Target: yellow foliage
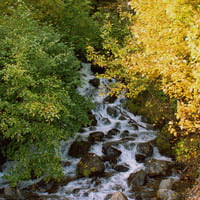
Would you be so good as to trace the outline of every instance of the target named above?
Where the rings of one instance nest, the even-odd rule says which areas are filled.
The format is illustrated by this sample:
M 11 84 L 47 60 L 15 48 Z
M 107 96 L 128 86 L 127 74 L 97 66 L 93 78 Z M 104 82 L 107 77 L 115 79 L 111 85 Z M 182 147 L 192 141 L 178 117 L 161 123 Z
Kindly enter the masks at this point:
M 200 0 L 130 0 L 129 4 L 136 13 L 135 15 L 132 15 L 129 29 L 131 32 L 130 36 L 126 38 L 122 46 L 110 36 L 109 32 L 111 24 L 107 23 L 104 27 L 102 37 L 104 40 L 104 50 L 109 53 L 100 54 L 90 47 L 89 52 L 89 56 L 91 60 L 97 64 L 106 68 L 106 72 L 105 77 L 110 78 L 115 78 L 119 81 L 121 81 L 120 88 L 115 85 L 113 91 L 124 89 L 128 97 L 135 97 L 150 86 L 156 89 L 161 90 L 169 97 L 177 100 L 177 109 L 175 114 L 175 118 L 170 121 L 169 126 L 169 130 L 176 139 L 178 145 L 176 145 L 177 155 L 180 160 L 192 160 L 198 164 L 200 127 L 200 12 Z M 191 138 L 190 142 L 178 143 L 178 141 L 187 141 L 188 138 Z M 128 18 L 130 19 L 130 13 L 127 13 Z M 196 138 L 195 143 L 192 138 Z
M 127 96 L 137 96 L 141 91 L 145 90 L 147 85 L 152 85 L 157 88 L 163 90 L 165 94 L 171 98 L 176 98 L 178 102 L 176 117 L 182 134 L 195 133 L 199 133 L 200 127 L 200 68 L 199 64 L 200 60 L 200 18 L 199 14 L 200 6 L 200 1 L 184 0 L 131 0 L 129 3 L 136 13 L 136 15 L 132 16 L 131 34 L 121 47 L 117 41 L 110 36 L 109 32 L 111 24 L 107 23 L 104 28 L 102 37 L 105 39 L 104 44 L 104 49 L 113 54 L 101 55 L 92 51 L 89 57 L 99 65 L 107 68 L 106 77 L 115 78 L 119 80 L 124 79 L 126 83 L 121 88 L 128 89 Z M 176 129 L 172 129 L 174 133 L 177 136 Z

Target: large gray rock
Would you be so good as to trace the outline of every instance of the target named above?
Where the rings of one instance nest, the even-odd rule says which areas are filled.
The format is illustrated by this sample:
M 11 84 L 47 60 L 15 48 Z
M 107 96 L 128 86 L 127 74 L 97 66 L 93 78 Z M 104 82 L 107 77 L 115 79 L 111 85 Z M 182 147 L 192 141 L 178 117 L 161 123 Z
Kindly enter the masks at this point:
M 128 178 L 127 180 L 128 182 L 129 187 L 133 188 L 132 189 L 133 191 L 133 189 L 138 187 L 139 186 L 144 186 L 147 182 L 147 176 L 145 171 L 143 170 L 141 170 L 135 173 L 131 173 Z
M 169 166 L 167 161 L 162 160 L 150 159 L 147 163 L 147 172 L 150 177 L 161 176 L 167 176 L 169 173 Z
M 137 162 L 143 162 L 145 159 L 146 158 L 152 155 L 153 153 L 153 148 L 151 144 L 147 143 L 141 143 L 137 145 L 136 150 L 135 158 Z
M 174 200 L 178 199 L 178 194 L 174 191 L 170 189 L 159 189 L 157 193 L 157 195 L 158 199 L 163 200 Z
M 71 145 L 69 149 L 68 154 L 73 157 L 77 157 L 75 158 L 81 157 L 86 154 L 87 154 L 90 148 L 91 144 L 89 142 L 85 141 L 74 141 Z
M 112 196 L 111 199 L 112 200 L 128 200 L 128 198 L 120 191 L 115 192 Z
M 76 172 L 77 177 L 86 177 L 97 176 L 103 173 L 105 169 L 104 163 L 103 162 L 101 158 L 97 155 L 93 153 L 88 153 L 87 155 L 83 156 L 83 157 L 79 162 L 77 165 Z
M 167 178 L 169 179 L 165 179 L 160 182 L 159 189 L 171 189 L 173 185 L 175 182 L 176 181 L 172 178 Z
M 176 199 L 178 198 L 178 194 L 175 191 L 171 190 L 172 187 L 175 182 L 175 179 L 171 178 L 167 178 L 169 179 L 165 179 L 160 182 L 159 189 L 157 192 L 157 197 L 162 200 L 169 200 Z

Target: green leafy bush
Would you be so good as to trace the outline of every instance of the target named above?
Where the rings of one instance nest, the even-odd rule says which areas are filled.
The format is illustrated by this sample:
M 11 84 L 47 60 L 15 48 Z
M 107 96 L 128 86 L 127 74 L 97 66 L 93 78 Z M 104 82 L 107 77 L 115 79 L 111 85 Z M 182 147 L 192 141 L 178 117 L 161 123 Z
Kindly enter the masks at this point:
M 59 26 L 61 30 L 64 34 L 64 40 L 72 43 L 75 47 L 76 52 L 78 56 L 82 58 L 84 57 L 86 52 L 86 48 L 88 44 L 89 43 L 97 48 L 100 48 L 101 39 L 100 36 L 99 24 L 97 20 L 94 20 L 95 16 L 92 16 L 92 12 L 93 8 L 90 0 L 69 0 L 65 2 L 63 12 L 62 20 L 59 24 Z
M 62 36 L 50 25 L 39 25 L 38 21 L 34 20 L 32 14 L 24 4 L 20 4 L 16 10 L 12 9 L 12 15 L 0 15 L 0 130 L 1 140 L 9 141 L 8 144 L 1 149 L 9 160 L 13 160 L 17 161 L 16 166 L 9 171 L 6 177 L 15 185 L 18 181 L 31 178 L 31 176 L 38 177 L 45 175 L 47 179 L 51 177 L 57 178 L 62 175 L 62 169 L 60 165 L 61 156 L 59 150 L 59 140 L 65 140 L 78 131 L 83 124 L 87 124 L 89 121 L 87 113 L 91 106 L 88 100 L 78 94 L 76 87 L 81 85 L 79 71 L 80 64 L 75 56 L 72 48 L 61 41 Z

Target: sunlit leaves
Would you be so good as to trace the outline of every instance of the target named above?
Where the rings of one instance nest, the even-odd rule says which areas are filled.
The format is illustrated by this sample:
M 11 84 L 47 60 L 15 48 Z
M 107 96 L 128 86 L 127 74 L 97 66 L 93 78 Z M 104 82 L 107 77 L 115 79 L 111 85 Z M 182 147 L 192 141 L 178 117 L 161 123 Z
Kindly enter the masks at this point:
M 89 57 L 97 64 L 106 67 L 106 77 L 113 78 L 117 78 L 124 86 L 116 89 L 117 85 L 114 86 L 114 91 L 118 90 L 125 89 L 127 97 L 134 97 L 147 89 L 151 86 L 157 90 L 161 90 L 171 99 L 177 99 L 177 109 L 174 121 L 170 122 L 170 131 L 175 137 L 182 138 L 194 135 L 198 135 L 200 131 L 200 67 L 199 65 L 200 59 L 200 1 L 176 0 L 132 0 L 128 3 L 137 14 L 128 19 L 132 20 L 129 24 L 129 29 L 132 33 L 124 41 L 122 45 L 111 36 L 110 32 L 112 24 L 107 23 L 104 27 L 103 34 L 105 51 L 99 54 L 89 47 Z M 193 148 L 187 147 L 187 153 L 192 155 L 196 147 Z M 184 145 L 178 145 L 177 148 L 184 148 Z M 192 143 L 187 143 L 190 147 Z

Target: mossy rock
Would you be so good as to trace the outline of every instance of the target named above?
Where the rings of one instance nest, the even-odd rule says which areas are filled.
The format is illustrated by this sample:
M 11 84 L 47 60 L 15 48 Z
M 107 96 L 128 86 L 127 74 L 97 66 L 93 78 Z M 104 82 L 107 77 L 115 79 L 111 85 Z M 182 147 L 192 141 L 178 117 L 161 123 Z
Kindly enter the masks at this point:
M 165 156 L 171 157 L 172 153 L 170 141 L 167 137 L 161 135 L 157 137 L 156 143 L 160 154 L 164 155 Z
M 93 153 L 88 153 L 87 155 L 83 156 L 79 163 L 77 164 L 76 173 L 77 177 L 86 177 L 97 176 L 103 173 L 105 169 L 104 163 L 103 162 L 101 158 L 97 155 Z

